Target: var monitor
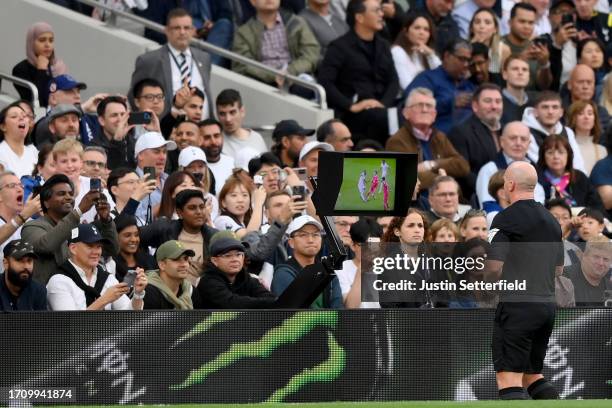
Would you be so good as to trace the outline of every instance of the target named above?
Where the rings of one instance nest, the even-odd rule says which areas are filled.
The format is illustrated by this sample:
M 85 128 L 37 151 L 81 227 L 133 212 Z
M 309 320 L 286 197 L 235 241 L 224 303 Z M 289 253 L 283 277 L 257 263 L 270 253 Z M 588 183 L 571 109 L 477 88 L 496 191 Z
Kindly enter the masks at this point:
M 318 158 L 318 168 L 317 187 L 314 192 L 313 199 L 318 215 L 342 215 L 405 216 L 410 205 L 417 178 L 417 154 L 370 152 L 330 152 L 320 151 Z

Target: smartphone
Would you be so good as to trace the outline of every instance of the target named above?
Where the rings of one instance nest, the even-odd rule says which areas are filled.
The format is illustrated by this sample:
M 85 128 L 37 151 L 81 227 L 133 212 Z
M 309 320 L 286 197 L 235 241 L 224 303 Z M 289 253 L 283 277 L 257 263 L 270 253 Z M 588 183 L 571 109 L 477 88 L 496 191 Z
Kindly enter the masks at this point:
M 155 167 L 149 166 L 143 168 L 143 172 L 146 176 L 148 173 L 149 177 L 149 180 L 154 180 L 155 178 L 156 170 L 155 172 Z
M 307 173 L 306 168 L 302 168 L 295 168 L 293 169 L 296 174 L 301 181 L 306 181 L 307 179 Z
M 547 37 L 542 35 L 535 38 L 533 41 L 534 44 L 539 45 L 547 46 L 549 41 Z
M 150 124 L 152 120 L 152 116 L 150 112 L 133 112 L 129 114 L 128 121 L 128 125 L 145 125 Z
M 42 186 L 34 186 L 32 190 L 32 197 L 35 197 L 39 195 L 42 188 Z
M 562 15 L 561 24 L 561 26 L 565 26 L 568 24 L 574 24 L 574 18 L 573 14 L 569 13 L 566 13 Z
M 202 183 L 203 177 L 204 175 L 201 173 L 192 173 L 192 175 L 194 178 L 198 183 Z
M 305 186 L 301 185 L 296 185 L 298 186 L 292 186 L 292 195 L 296 196 L 300 196 L 300 198 L 296 200 L 298 201 L 304 201 L 306 196 L 306 190 Z
M 263 177 L 261 175 L 257 174 L 254 177 L 254 184 L 257 186 L 262 186 L 263 184 Z
M 123 282 L 127 284 L 130 289 L 133 289 L 137 273 L 135 269 L 129 269 L 123 279 Z
M 97 178 L 91 178 L 90 181 L 90 190 L 101 191 L 102 189 L 102 184 L 101 179 Z

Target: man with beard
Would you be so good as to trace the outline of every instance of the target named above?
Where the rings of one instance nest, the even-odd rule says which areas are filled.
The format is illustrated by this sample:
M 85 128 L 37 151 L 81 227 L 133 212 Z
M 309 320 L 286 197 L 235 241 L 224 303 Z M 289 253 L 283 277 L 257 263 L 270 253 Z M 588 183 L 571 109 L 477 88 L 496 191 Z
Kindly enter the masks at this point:
M 73 105 L 65 104 L 60 104 L 53 108 L 49 113 L 47 117 L 48 121 L 49 130 L 52 134 L 52 138 L 48 142 L 53 144 L 58 141 L 69 137 L 79 139 L 80 123 L 79 121 L 82 116 L 82 112 L 78 108 Z
M 46 288 L 42 285 L 32 280 L 34 265 L 34 260 L 37 256 L 32 245 L 22 240 L 13 240 L 6 245 L 3 252 L 4 253 L 3 266 L 6 272 L 0 275 L 0 311 L 24 311 L 47 310 Z
M 214 119 L 207 119 L 199 123 L 202 145 L 201 146 L 205 153 L 208 162 L 208 166 L 214 175 L 216 190 L 220 191 L 226 180 L 232 173 L 234 166 L 234 159 L 222 153 L 224 143 L 224 139 L 222 131 L 222 125 Z
M 301 126 L 294 120 L 283 120 L 278 123 L 273 131 L 272 136 L 274 143 L 271 150 L 278 158 L 282 164 L 282 167 L 296 167 L 300 152 L 308 140 L 307 137 L 313 135 L 315 131 L 314 129 L 306 129 Z
M 67 242 L 71 237 L 71 231 L 79 225 L 81 216 L 95 205 L 97 215 L 94 224 L 109 242 L 105 247 L 106 253 L 114 253 L 118 251 L 117 234 L 114 223 L 110 215 L 110 206 L 108 202 L 100 199 L 101 193 L 97 190 L 91 190 L 84 195 L 78 206 L 75 207 L 74 190 L 73 184 L 68 177 L 62 174 L 57 174 L 48 179 L 43 186 L 40 193 L 43 216 L 28 222 L 22 227 L 21 238 L 33 245 L 37 258 L 35 264 L 35 280 L 46 284 L 50 276 L 57 271 L 58 267 L 68 259 L 69 255 Z

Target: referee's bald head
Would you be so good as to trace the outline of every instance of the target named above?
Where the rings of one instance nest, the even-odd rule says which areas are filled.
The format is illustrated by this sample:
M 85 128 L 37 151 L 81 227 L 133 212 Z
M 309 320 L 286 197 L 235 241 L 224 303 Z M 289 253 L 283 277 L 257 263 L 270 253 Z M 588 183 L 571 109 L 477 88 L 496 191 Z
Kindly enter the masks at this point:
M 504 189 L 508 195 L 511 203 L 520 200 L 534 198 L 534 191 L 537 184 L 537 173 L 534 167 L 530 163 L 522 161 L 515 161 L 509 165 L 504 174 Z

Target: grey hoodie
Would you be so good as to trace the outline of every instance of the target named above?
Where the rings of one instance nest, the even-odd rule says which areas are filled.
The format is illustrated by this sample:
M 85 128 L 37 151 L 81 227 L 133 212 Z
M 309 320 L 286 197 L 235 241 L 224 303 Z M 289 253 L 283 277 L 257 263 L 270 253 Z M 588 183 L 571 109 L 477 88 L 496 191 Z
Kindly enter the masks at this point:
M 585 172 L 584 161 L 580 150 L 575 138 L 575 134 L 571 128 L 565 126 L 565 131 L 568 137 L 569 143 L 573 151 L 573 168 Z M 534 116 L 534 108 L 530 107 L 525 109 L 522 119 L 522 122 L 529 127 L 537 130 L 546 134 L 548 133 Z M 527 156 L 532 162 L 537 163 L 539 156 L 539 147 L 534 136 L 532 134 Z M 564 127 L 561 122 L 557 122 L 554 129 L 554 134 L 560 134 Z

